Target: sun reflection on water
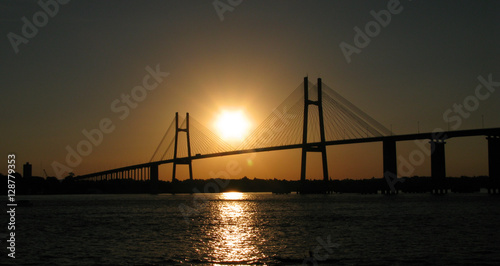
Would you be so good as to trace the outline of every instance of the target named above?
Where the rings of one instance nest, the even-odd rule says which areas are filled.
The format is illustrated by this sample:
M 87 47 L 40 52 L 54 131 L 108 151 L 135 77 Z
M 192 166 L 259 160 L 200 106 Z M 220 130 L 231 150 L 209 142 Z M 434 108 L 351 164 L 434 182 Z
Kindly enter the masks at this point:
M 221 199 L 228 200 L 240 200 L 244 198 L 244 194 L 240 192 L 225 192 L 221 194 Z
M 212 232 L 207 232 L 214 235 L 214 240 L 210 241 L 209 246 L 209 255 L 212 259 L 212 263 L 248 263 L 262 258 L 263 254 L 258 250 L 258 245 L 261 240 L 259 238 L 259 229 L 256 223 L 251 204 L 251 202 L 244 200 L 248 198 L 248 194 L 237 192 L 227 192 L 221 194 L 214 209 Z

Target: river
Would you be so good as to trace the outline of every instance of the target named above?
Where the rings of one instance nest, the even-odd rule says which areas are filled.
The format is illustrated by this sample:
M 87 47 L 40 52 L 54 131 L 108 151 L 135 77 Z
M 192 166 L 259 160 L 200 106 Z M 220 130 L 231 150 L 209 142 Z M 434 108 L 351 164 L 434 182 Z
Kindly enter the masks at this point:
M 11 259 L 4 255 L 0 264 L 47 265 L 164 265 L 170 264 L 197 265 L 231 264 L 350 265 L 500 265 L 500 197 L 483 194 L 450 194 L 443 196 L 424 194 L 401 194 L 394 196 L 345 194 L 321 195 L 275 195 L 267 193 L 219 193 L 215 194 L 171 195 L 66 195 L 17 197 L 33 202 L 33 207 L 18 207 L 16 213 L 16 259 Z

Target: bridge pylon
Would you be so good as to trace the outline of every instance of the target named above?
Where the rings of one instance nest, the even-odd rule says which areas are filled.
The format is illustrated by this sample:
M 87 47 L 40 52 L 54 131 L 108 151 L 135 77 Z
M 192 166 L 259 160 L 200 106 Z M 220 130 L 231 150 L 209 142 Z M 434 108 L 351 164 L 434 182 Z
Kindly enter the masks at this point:
M 172 181 L 173 183 L 176 179 L 176 168 L 177 164 L 187 164 L 189 168 L 189 174 L 190 180 L 193 180 L 192 168 L 191 147 L 190 143 L 189 122 L 189 113 L 186 113 L 186 127 L 184 128 L 180 128 L 179 125 L 179 119 L 178 112 L 176 112 L 175 121 L 175 136 L 174 153 L 173 164 Z M 178 142 L 179 132 L 186 132 L 188 157 L 187 158 L 177 159 Z
M 301 182 L 304 182 L 306 179 L 306 168 L 307 152 L 321 152 L 322 156 L 323 178 L 324 182 L 329 180 L 328 170 L 326 149 L 325 138 L 325 131 L 324 126 L 322 98 L 322 83 L 321 78 L 318 78 L 317 89 L 317 101 L 309 100 L 308 85 L 308 77 L 304 77 L 304 104 L 303 127 L 302 156 L 301 163 Z M 314 145 L 308 144 L 308 113 L 309 105 L 316 105 L 318 109 L 320 128 L 320 137 L 321 141 L 320 144 Z

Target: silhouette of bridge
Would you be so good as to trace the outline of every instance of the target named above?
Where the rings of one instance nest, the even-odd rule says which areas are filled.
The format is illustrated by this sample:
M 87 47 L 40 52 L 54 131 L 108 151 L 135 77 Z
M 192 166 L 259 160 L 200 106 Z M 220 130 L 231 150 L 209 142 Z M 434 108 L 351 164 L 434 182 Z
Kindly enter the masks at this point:
M 489 193 L 500 194 L 500 128 L 493 128 L 396 135 L 325 84 L 318 78 L 317 84 L 310 83 L 307 77 L 238 147 L 232 147 L 186 113 L 185 119 L 180 119 L 177 112 L 149 162 L 77 176 L 77 179 L 94 180 L 130 179 L 139 180 L 150 180 L 153 185 L 158 182 L 158 165 L 173 163 L 172 181 L 176 180 L 176 165 L 189 165 L 189 178 L 193 180 L 192 161 L 202 159 L 240 154 L 292 149 L 302 149 L 300 181 L 306 181 L 306 169 L 307 153 L 312 152 L 321 153 L 324 182 L 329 180 L 326 146 L 334 145 L 377 142 L 383 142 L 383 173 L 388 185 L 388 193 L 394 193 L 394 185 L 397 181 L 397 162 L 396 143 L 400 141 L 419 140 L 428 139 L 431 147 L 431 175 L 434 185 L 433 193 L 442 194 L 447 192 L 444 181 L 446 176 L 445 155 L 445 144 L 447 139 L 460 137 L 485 136 L 488 143 L 488 166 L 490 181 Z

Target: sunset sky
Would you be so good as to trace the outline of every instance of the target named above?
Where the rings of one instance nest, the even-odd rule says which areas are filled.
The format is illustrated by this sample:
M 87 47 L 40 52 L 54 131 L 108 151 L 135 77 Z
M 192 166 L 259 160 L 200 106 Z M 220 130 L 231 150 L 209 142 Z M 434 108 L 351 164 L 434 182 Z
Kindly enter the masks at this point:
M 81 131 L 98 128 L 103 120 L 110 132 L 103 134 L 103 139 L 72 171 L 78 175 L 134 164 L 148 162 L 176 112 L 189 114 L 214 132 L 218 115 L 224 110 L 241 110 L 249 121 L 249 132 L 261 123 L 302 81 L 307 74 L 314 83 L 319 76 L 327 84 L 396 134 L 428 132 L 437 128 L 466 129 L 500 126 L 500 91 L 482 89 L 478 98 L 476 89 L 481 79 L 500 82 L 500 1 L 255 1 L 69 1 L 39 1 L 51 4 L 44 8 L 34 0 L 0 2 L 0 70 L 1 92 L 0 120 L 2 124 L 0 149 L 5 159 L 0 166 L 0 173 L 7 173 L 7 154 L 16 153 L 18 170 L 28 160 L 33 166 L 33 175 L 44 176 L 43 169 L 54 176 L 53 161 L 65 164 L 66 146 L 74 147 L 85 138 Z M 195 178 L 206 178 L 225 169 L 229 162 L 236 162 L 242 170 L 231 178 L 249 177 L 298 179 L 300 175 L 300 150 L 241 155 L 193 162 Z M 329 173 L 333 179 L 382 177 L 382 143 L 328 147 Z M 487 143 L 484 137 L 449 140 L 446 149 L 448 176 L 487 175 Z M 129 94 L 153 72 L 157 73 L 146 82 L 157 87 L 147 91 L 142 100 L 131 108 L 122 102 L 122 94 Z M 320 155 L 312 154 L 308 163 L 308 177 L 320 179 Z M 405 158 L 418 147 L 412 142 L 398 143 L 398 154 Z M 430 159 L 416 167 L 410 175 L 430 175 Z M 160 179 L 171 179 L 170 166 L 163 166 Z M 366 34 L 366 24 L 371 32 L 368 40 L 360 40 L 358 29 Z M 347 56 L 341 49 L 347 45 L 358 50 Z M 468 105 L 463 114 L 455 111 L 454 105 Z M 35 23 L 35 33 L 25 23 Z M 187 172 L 182 167 L 180 180 Z M 453 118 L 448 123 L 444 117 Z

